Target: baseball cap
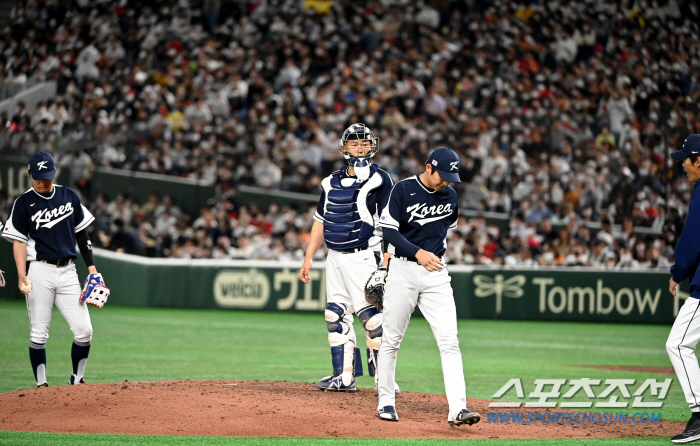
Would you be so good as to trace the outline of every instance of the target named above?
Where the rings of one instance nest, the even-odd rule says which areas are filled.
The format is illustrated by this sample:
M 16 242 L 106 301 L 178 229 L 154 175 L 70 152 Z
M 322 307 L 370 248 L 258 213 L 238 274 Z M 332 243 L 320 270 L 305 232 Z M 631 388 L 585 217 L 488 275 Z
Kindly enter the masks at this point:
M 43 152 L 36 153 L 30 158 L 28 168 L 33 179 L 36 180 L 53 180 L 55 175 L 56 170 L 54 160 L 50 154 Z
M 455 183 L 461 183 L 461 180 L 459 176 L 460 159 L 456 152 L 449 148 L 445 147 L 440 147 L 432 152 L 428 160 L 428 163 L 434 166 L 438 171 L 442 179 L 448 182 Z
M 683 160 L 690 156 L 700 156 L 700 134 L 690 134 L 685 140 L 682 149 L 671 154 L 672 158 L 679 160 Z

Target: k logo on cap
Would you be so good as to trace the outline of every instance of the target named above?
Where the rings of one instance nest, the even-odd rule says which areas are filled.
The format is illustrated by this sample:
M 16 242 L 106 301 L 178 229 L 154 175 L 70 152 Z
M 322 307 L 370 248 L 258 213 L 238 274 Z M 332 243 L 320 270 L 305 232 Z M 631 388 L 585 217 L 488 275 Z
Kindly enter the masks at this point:
M 53 180 L 55 175 L 56 170 L 54 160 L 50 154 L 43 152 L 36 153 L 30 158 L 28 167 L 31 177 L 35 180 Z
M 459 170 L 460 160 L 459 155 L 451 149 L 446 147 L 440 147 L 432 152 L 428 160 L 429 163 L 435 166 L 441 178 L 445 181 L 452 183 L 462 183 L 458 173 L 452 171 Z M 449 166 L 449 171 L 442 168 L 443 166 L 445 167 Z

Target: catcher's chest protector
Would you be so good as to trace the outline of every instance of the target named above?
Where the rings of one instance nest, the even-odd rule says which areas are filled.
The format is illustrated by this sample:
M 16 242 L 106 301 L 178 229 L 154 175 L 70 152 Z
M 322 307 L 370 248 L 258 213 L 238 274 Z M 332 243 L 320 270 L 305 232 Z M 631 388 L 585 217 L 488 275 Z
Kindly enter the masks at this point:
M 324 216 L 324 238 L 329 249 L 348 249 L 358 247 L 367 243 L 374 233 L 375 227 L 373 216 L 377 198 L 372 192 L 382 186 L 384 180 L 381 175 L 377 174 L 378 165 L 374 164 L 370 167 L 372 173 L 367 181 L 361 182 L 347 175 L 345 169 L 335 172 L 321 183 L 325 193 Z

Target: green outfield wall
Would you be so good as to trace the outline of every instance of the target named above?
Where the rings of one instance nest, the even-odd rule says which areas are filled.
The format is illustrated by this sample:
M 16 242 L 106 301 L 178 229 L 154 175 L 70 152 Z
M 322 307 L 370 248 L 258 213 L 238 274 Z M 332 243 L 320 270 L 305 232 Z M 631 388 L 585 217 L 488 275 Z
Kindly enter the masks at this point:
M 146 202 L 152 192 L 162 196 L 169 195 L 184 212 L 192 217 L 199 216 L 200 208 L 216 195 L 214 186 L 200 181 L 156 174 L 128 171 L 130 170 L 96 167 L 93 172 L 91 192 L 94 198 L 99 194 L 104 194 L 109 201 L 115 199 L 118 193 L 123 193 L 141 203 Z
M 113 200 L 118 192 L 123 192 L 141 202 L 145 202 L 153 191 L 161 196 L 168 195 L 172 197 L 177 205 L 186 213 L 194 218 L 200 214 L 200 209 L 210 200 L 216 197 L 217 191 L 214 185 L 199 181 L 169 176 L 100 167 L 95 167 L 92 180 L 93 184 L 92 190 L 93 198 L 100 193 Z M 265 210 L 272 202 L 282 205 L 291 205 L 299 207 L 317 203 L 318 197 L 314 195 L 282 191 L 278 191 L 248 186 L 238 186 L 236 199 L 239 204 L 246 205 L 255 204 Z
M 581 268 L 498 269 L 483 267 L 449 266 L 458 314 L 462 318 L 519 320 L 581 321 L 671 324 L 688 294 L 682 291 L 675 298 L 667 291 L 669 272 L 654 270 L 628 272 Z M 248 310 L 320 312 L 326 307 L 325 274 L 323 262 L 316 262 L 310 275 L 312 280 L 307 286 L 298 279 L 299 262 L 155 259 L 122 254 L 96 249 L 96 263 L 112 292 L 109 303 L 113 305 L 152 307 L 244 309 Z M 10 244 L 4 242 L 0 247 L 1 268 L 7 272 L 8 286 L 0 291 L 0 297 L 20 298 Z M 81 279 L 88 273 L 83 263 L 77 261 Z

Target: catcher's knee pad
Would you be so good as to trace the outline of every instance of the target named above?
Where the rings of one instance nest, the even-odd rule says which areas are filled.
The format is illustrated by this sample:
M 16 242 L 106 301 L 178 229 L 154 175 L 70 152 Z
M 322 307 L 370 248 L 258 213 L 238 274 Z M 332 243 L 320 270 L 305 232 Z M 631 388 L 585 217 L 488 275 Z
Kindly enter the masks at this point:
M 358 311 L 358 317 L 362 323 L 364 328 L 367 333 L 368 341 L 368 347 L 370 347 L 368 340 L 381 339 L 382 335 L 383 314 L 373 306 L 369 306 Z
M 332 332 L 328 334 L 328 340 L 331 347 L 345 345 L 351 342 L 354 346 L 354 342 L 347 334 Z
M 329 303 L 325 311 L 325 319 L 329 333 L 338 333 L 347 334 L 350 326 L 345 317 L 348 313 L 346 304 Z

